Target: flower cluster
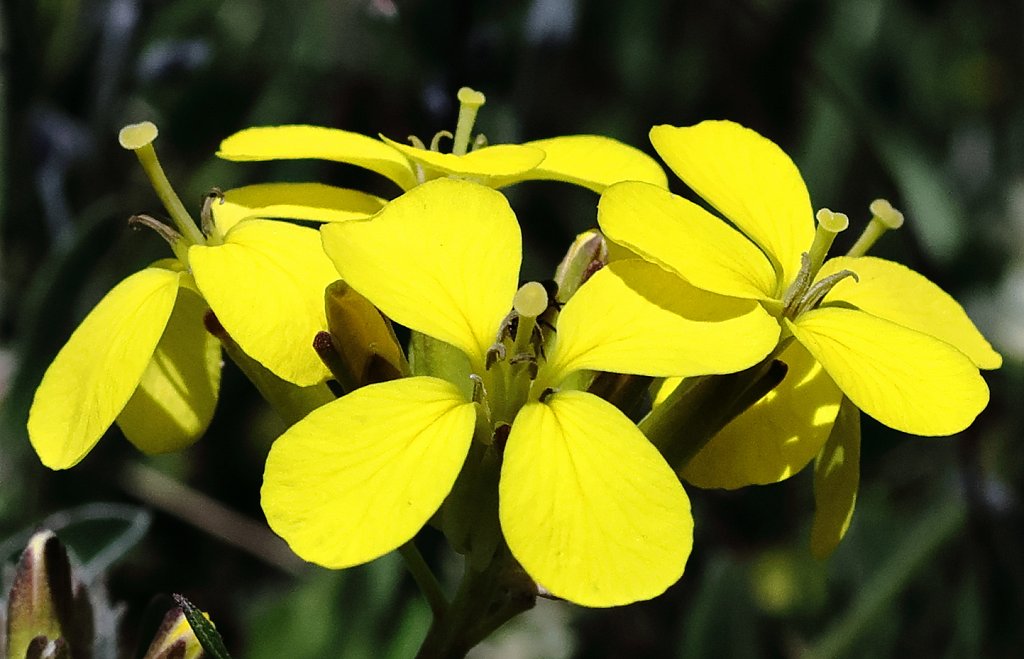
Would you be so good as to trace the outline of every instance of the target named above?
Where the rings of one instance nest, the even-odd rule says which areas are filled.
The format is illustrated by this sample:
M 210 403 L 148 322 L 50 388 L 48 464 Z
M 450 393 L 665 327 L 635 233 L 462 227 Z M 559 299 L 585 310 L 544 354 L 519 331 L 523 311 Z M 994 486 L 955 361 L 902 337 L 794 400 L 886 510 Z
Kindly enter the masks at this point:
M 599 136 L 570 136 L 516 145 L 488 146 L 471 131 L 483 95 L 464 88 L 458 129 L 410 146 L 329 128 L 298 126 L 252 128 L 225 139 L 218 155 L 231 160 L 318 158 L 358 165 L 392 180 L 401 192 L 393 200 L 317 183 L 263 183 L 212 196 L 197 226 L 162 179 L 150 145 L 156 129 L 131 127 L 121 141 L 138 153 L 179 229 L 141 219 L 167 237 L 176 257 L 132 275 L 102 299 L 60 352 L 38 389 L 29 423 L 30 438 L 45 465 L 62 469 L 80 461 L 115 419 L 133 443 L 148 452 L 177 449 L 201 435 L 214 411 L 223 342 L 231 356 L 260 371 L 261 392 L 279 386 L 306 402 L 268 456 L 261 499 L 269 524 L 302 558 L 334 569 L 353 566 L 406 547 L 426 524 L 439 528 L 477 576 L 504 580 L 506 592 L 544 593 L 588 606 L 620 605 L 657 596 L 681 576 L 692 546 L 693 520 L 681 479 L 698 486 L 732 488 L 787 479 L 815 458 L 818 511 L 812 543 L 817 554 L 827 554 L 845 533 L 857 491 L 858 408 L 896 430 L 921 435 L 949 435 L 967 428 L 988 402 L 988 390 L 978 370 L 996 368 L 1001 360 L 953 298 L 900 264 L 864 255 L 882 229 L 903 220 L 888 204 L 876 202 L 869 230 L 845 256 L 827 257 L 834 238 L 850 221 L 826 209 L 814 214 L 800 172 L 780 148 L 747 128 L 719 120 L 687 128 L 656 126 L 650 140 L 666 164 L 723 217 L 669 192 L 661 166 L 636 149 Z M 529 179 L 563 180 L 601 193 L 597 218 L 602 234 L 588 234 L 575 244 L 553 286 L 520 280 L 523 236 L 501 187 Z M 657 419 L 678 418 L 702 384 L 749 375 L 768 391 L 713 403 L 735 412 L 683 461 L 665 458 L 695 427 L 666 427 Z M 609 396 L 599 374 L 619 374 L 637 386 Z M 389 322 L 412 330 L 408 359 Z M 786 365 L 777 381 L 759 380 L 767 366 Z M 345 392 L 335 399 L 322 384 L 333 377 Z M 319 231 L 279 219 L 316 220 Z M 451 154 L 438 148 L 445 136 L 453 141 Z

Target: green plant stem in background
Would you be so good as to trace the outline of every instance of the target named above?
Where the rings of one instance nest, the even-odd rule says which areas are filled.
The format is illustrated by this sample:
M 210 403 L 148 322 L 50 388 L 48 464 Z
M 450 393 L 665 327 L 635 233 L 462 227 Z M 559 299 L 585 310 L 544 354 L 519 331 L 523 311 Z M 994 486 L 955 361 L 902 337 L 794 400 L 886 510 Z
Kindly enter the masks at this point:
M 288 548 L 285 542 L 269 531 L 265 524 L 248 518 L 213 499 L 144 464 L 136 463 L 127 467 L 121 475 L 121 485 L 125 490 L 153 507 L 179 518 L 213 536 L 293 575 L 298 574 L 305 568 L 305 563 Z
M 878 618 L 892 602 L 930 561 L 937 550 L 949 542 L 963 529 L 966 519 L 965 505 L 960 497 L 952 496 L 946 498 L 908 531 L 870 580 L 860 589 L 848 612 L 820 637 L 803 656 L 807 659 L 823 659 L 849 656 L 855 642 L 873 629 L 878 622 Z

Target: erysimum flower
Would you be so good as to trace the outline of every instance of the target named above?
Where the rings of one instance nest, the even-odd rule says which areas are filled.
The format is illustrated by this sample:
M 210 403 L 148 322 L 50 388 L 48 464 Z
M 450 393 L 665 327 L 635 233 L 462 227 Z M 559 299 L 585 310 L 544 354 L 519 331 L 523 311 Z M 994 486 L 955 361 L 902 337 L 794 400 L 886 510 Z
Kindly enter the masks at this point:
M 209 308 L 241 349 L 280 378 L 304 387 L 325 381 L 329 374 L 310 346 L 314 335 L 325 328 L 323 290 L 338 276 L 323 252 L 317 230 L 266 220 L 204 219 L 205 234 L 196 226 L 164 177 L 151 144 L 157 129 L 148 123 L 127 127 L 121 134 L 122 145 L 136 151 L 181 233 L 148 217 L 136 220 L 159 231 L 171 244 L 178 259 L 166 259 L 128 277 L 108 293 L 82 322 L 48 368 L 34 397 L 28 421 L 29 438 L 43 463 L 53 469 L 68 468 L 81 461 L 115 420 L 132 443 L 149 454 L 177 450 L 196 440 L 210 423 L 218 394 L 221 362 L 219 341 L 204 330 L 203 317 Z
M 548 307 L 548 295 L 536 281 L 517 288 L 522 241 L 516 219 L 502 194 L 470 182 L 440 178 L 421 185 L 390 203 L 371 220 L 339 223 L 322 228 L 325 249 L 345 281 L 397 322 L 457 348 L 466 360 L 463 379 L 417 376 L 366 386 L 315 411 L 287 431 L 272 445 L 261 497 L 269 523 L 301 557 L 328 567 L 343 568 L 371 560 L 408 542 L 443 504 L 474 445 L 496 452 L 501 461 L 498 515 L 508 547 L 527 572 L 553 594 L 589 606 L 609 606 L 657 596 L 681 575 L 692 542 L 689 503 L 678 480 L 658 452 L 621 412 L 593 394 L 561 388 L 573 372 L 589 369 L 656 375 L 731 372 L 757 362 L 776 344 L 777 324 L 753 303 L 668 284 L 672 275 L 638 258 L 609 265 L 592 276 L 560 311 L 555 335 L 535 321 Z
M 483 94 L 464 87 L 459 91 L 461 109 L 455 135 L 442 130 L 432 141 L 429 148 L 417 139 L 413 146 L 399 143 L 382 136 L 378 139 L 339 129 L 305 125 L 274 126 L 247 128 L 223 140 L 217 156 L 232 161 L 261 161 L 283 159 L 320 159 L 351 164 L 381 174 L 405 191 L 428 180 L 449 175 L 497 188 L 528 180 L 555 180 L 573 183 L 599 192 L 612 183 L 632 179 L 667 188 L 667 178 L 658 163 L 641 151 L 610 138 L 593 135 L 564 136 L 525 143 L 484 146 L 480 135 L 470 143 L 475 116 L 485 100 Z M 310 184 L 273 183 L 248 186 L 228 195 L 237 213 L 301 219 L 319 219 L 340 210 L 378 206 L 382 200 L 364 193 L 321 185 L 313 189 Z M 441 138 L 452 139 L 452 153 L 440 152 Z
M 781 149 L 753 131 L 727 121 L 707 121 L 692 127 L 657 126 L 651 130 L 651 143 L 673 171 L 731 223 L 732 227 L 694 203 L 647 184 L 626 182 L 608 188 L 600 202 L 599 223 L 608 237 L 675 274 L 678 282 L 738 298 L 760 301 L 762 315 L 776 319 L 781 328 L 779 356 L 790 368 L 783 383 L 724 429 L 681 472 L 688 481 L 705 487 L 733 487 L 778 481 L 802 469 L 820 450 L 829 437 L 844 397 L 886 426 L 917 435 L 949 435 L 965 429 L 988 402 L 988 389 L 978 370 L 999 367 L 1001 359 L 952 298 L 922 276 L 894 262 L 863 255 L 885 224 L 897 225 L 903 218 L 883 201 L 871 205 L 876 219 L 847 256 L 825 259 L 833 237 L 849 223 L 843 215 L 820 210 L 816 231 L 808 193 L 797 168 Z M 844 427 L 848 455 L 855 454 L 859 433 Z M 852 512 L 852 494 L 848 485 L 844 491 Z

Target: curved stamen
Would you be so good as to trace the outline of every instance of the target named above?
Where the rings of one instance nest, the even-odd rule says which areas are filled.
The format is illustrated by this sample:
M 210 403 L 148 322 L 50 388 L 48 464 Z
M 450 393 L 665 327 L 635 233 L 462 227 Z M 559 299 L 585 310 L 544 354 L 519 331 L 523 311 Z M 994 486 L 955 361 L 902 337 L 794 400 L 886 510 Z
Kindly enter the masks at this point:
M 841 281 L 849 277 L 853 277 L 855 281 L 859 282 L 859 278 L 857 274 L 851 270 L 846 269 L 824 278 L 811 286 L 807 292 L 794 308 L 792 317 L 796 317 L 803 313 L 816 307 L 827 294 Z
M 440 152 L 440 140 L 443 138 L 454 139 L 454 138 L 451 132 L 446 130 L 442 130 L 437 132 L 432 139 L 430 146 L 430 150 L 434 152 Z
M 130 217 L 128 221 L 129 226 L 143 226 L 153 230 L 168 243 L 178 260 L 187 267 L 188 263 L 187 252 L 189 246 L 178 232 L 166 224 L 148 215 L 138 214 Z

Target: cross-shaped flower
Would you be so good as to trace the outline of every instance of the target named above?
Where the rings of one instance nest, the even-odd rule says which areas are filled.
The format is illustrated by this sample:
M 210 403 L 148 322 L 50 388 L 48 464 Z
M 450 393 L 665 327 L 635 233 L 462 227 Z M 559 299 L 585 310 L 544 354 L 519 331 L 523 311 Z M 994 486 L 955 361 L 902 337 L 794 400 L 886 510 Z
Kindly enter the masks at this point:
M 502 194 L 468 181 L 440 179 L 425 183 L 393 201 L 371 220 L 332 224 L 322 229 L 325 248 L 345 281 L 399 323 L 457 348 L 465 360 L 462 377 L 451 381 L 429 376 L 409 377 L 361 388 L 311 413 L 274 442 L 267 464 L 261 499 L 270 525 L 305 559 L 336 569 L 369 561 L 406 543 L 438 511 L 475 446 L 501 460 L 498 515 L 507 546 L 526 571 L 553 594 L 589 606 L 609 606 L 654 597 L 680 577 L 690 549 L 692 525 L 687 497 L 670 467 L 636 427 L 617 408 L 591 394 L 566 388 L 572 374 L 587 369 L 655 375 L 735 372 L 760 360 L 775 344 L 778 325 L 751 301 L 728 298 L 684 286 L 670 286 L 672 275 L 640 259 L 616 262 L 595 273 L 561 309 L 554 330 L 536 321 L 548 308 L 548 297 L 538 282 L 517 288 L 522 237 L 515 217 Z

